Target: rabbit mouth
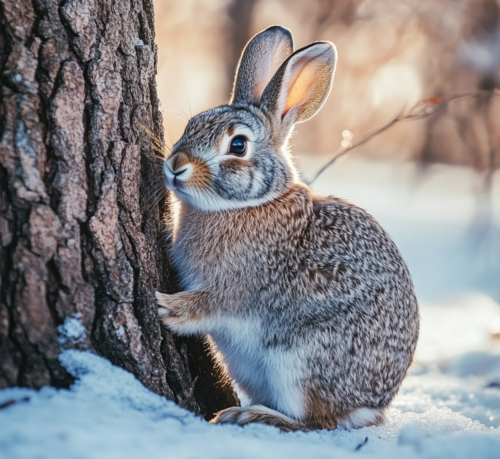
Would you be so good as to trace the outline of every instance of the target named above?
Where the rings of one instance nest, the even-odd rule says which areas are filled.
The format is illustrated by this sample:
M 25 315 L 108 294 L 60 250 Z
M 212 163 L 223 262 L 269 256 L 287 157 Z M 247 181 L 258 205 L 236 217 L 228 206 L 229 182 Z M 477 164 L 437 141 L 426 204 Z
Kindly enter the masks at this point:
M 174 177 L 173 179 L 166 182 L 166 186 L 168 190 L 184 196 L 188 196 L 190 195 L 186 188 L 188 188 L 184 182 Z
M 186 201 L 191 202 L 192 197 L 188 190 L 190 189 L 183 177 L 178 176 L 182 174 L 170 174 L 164 173 L 164 182 L 168 190 L 174 192 L 178 198 L 182 201 Z
M 185 186 L 185 182 L 189 180 L 193 173 L 193 168 L 192 164 L 187 164 L 181 168 L 177 169 L 174 172 L 167 161 L 165 161 L 163 169 L 165 185 L 169 190 L 173 191 L 181 189 Z

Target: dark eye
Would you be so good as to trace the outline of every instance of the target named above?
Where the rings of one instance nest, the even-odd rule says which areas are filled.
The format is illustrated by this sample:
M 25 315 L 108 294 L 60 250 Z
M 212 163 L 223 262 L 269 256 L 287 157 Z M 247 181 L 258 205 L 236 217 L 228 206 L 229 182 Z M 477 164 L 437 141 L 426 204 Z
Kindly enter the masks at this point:
M 244 155 L 246 151 L 247 145 L 247 141 L 245 137 L 241 136 L 234 137 L 231 141 L 228 154 L 229 153 L 237 155 Z

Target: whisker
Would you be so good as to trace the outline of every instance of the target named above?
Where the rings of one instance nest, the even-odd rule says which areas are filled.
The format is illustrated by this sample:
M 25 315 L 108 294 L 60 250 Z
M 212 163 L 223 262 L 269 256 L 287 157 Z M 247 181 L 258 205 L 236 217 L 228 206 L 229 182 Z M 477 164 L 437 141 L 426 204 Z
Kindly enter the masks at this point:
M 217 204 L 215 198 L 210 190 L 207 190 L 208 192 L 203 193 L 203 197 L 205 198 L 205 203 L 209 205 L 209 207 L 216 208 L 217 208 Z
M 170 141 L 171 147 L 170 146 L 170 151 L 171 153 L 171 148 L 172 148 L 174 144 L 170 130 L 167 124 L 165 124 L 165 128 L 167 132 Z
M 178 113 L 172 110 L 170 110 L 164 109 L 163 111 L 171 113 L 179 117 L 182 121 L 186 122 L 190 121 L 189 120 L 184 112 L 185 117 L 184 119 L 179 113 Z M 182 108 L 181 109 L 182 111 Z
M 166 188 L 162 190 L 158 190 L 153 196 L 151 196 L 150 200 L 146 205 L 146 211 L 149 211 L 148 212 L 154 207 L 159 204 L 160 201 L 165 197 L 167 193 L 167 189 Z
M 198 191 L 198 195 L 202 198 L 202 202 L 203 201 L 207 204 L 210 202 L 214 204 L 215 206 L 215 202 L 212 196 L 211 195 L 211 189 L 209 188 L 204 188 L 202 192 L 202 190 L 196 190 Z
M 156 184 L 151 184 L 148 188 L 144 190 L 144 194 L 148 197 L 154 196 L 156 194 L 160 191 L 164 190 L 165 186 L 159 183 L 154 183 Z
M 184 90 L 185 94 L 188 104 L 190 114 L 190 118 L 192 118 L 192 112 L 190 103 L 189 94 L 187 87 L 186 80 L 183 81 L 184 85 Z
M 157 174 L 159 175 L 154 175 L 149 177 L 143 182 L 141 192 L 145 195 L 147 196 L 156 191 L 165 188 L 161 174 Z
M 222 210 L 222 208 L 219 203 L 220 202 L 220 198 L 214 191 L 212 186 L 211 186 L 207 188 L 208 195 L 211 199 L 213 203 L 216 210 L 218 211 Z M 212 182 L 210 185 L 214 182 L 212 181 L 210 182 Z
M 152 142 L 153 149 L 155 153 L 155 157 L 160 160 L 163 161 L 168 154 L 170 154 L 170 150 L 161 139 L 148 128 L 148 127 L 141 123 L 137 123 L 144 133 L 145 132 Z
M 204 188 L 202 195 L 204 199 L 204 200 L 207 204 L 211 203 L 215 206 L 213 207 L 217 207 L 215 197 L 213 194 L 212 188 L 210 186 Z

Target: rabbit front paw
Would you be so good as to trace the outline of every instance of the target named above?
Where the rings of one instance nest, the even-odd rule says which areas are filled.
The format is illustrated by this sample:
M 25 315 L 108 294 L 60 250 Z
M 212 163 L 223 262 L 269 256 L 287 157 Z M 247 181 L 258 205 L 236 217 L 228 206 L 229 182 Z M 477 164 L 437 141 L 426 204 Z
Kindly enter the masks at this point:
M 211 316 L 210 309 L 206 294 L 202 292 L 187 291 L 171 294 L 163 294 L 156 291 L 156 297 L 158 305 L 158 315 L 162 324 L 166 326 L 171 330 L 180 334 L 187 334 L 206 333 L 206 325 L 210 322 Z
M 155 294 L 158 306 L 158 315 L 162 324 L 172 329 L 175 329 L 183 324 L 188 318 L 188 308 L 184 297 L 179 294 L 170 295 L 157 292 Z

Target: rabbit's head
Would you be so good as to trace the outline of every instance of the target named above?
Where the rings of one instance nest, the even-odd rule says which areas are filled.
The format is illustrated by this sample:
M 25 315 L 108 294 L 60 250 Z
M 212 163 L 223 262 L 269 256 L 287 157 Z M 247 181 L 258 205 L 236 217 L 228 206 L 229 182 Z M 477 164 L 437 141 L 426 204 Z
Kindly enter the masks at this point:
M 207 111 L 193 117 L 188 123 L 181 139 L 173 146 L 171 155 L 164 161 L 164 175 L 167 187 L 175 192 L 179 199 L 201 210 L 218 211 L 255 206 L 272 200 L 283 194 L 297 179 L 296 172 L 289 155 L 287 145 L 294 124 L 305 121 L 315 115 L 326 99 L 330 91 L 336 63 L 336 48 L 331 42 L 316 42 L 293 53 L 292 34 L 284 27 L 273 26 L 254 36 L 245 47 L 239 62 L 230 103 Z

